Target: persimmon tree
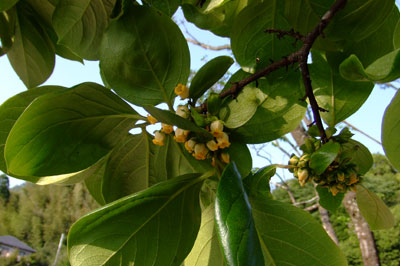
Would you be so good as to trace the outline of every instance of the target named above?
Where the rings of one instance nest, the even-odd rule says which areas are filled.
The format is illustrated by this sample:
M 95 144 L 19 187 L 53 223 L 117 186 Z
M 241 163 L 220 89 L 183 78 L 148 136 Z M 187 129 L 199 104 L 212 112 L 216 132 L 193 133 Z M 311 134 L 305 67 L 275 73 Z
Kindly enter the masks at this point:
M 84 182 L 91 194 L 103 207 L 81 218 L 71 227 L 68 238 L 69 260 L 74 265 L 347 265 L 345 257 L 319 224 L 307 213 L 295 207 L 272 199 L 268 184 L 277 167 L 289 168 L 301 184 L 316 182 L 321 205 L 328 209 L 335 209 L 349 190 L 356 191 L 360 210 L 373 230 L 393 227 L 394 220 L 389 210 L 377 196 L 362 186 L 362 177 L 372 165 L 372 157 L 365 146 L 354 140 L 348 128 L 336 133 L 335 126 L 359 109 L 372 91 L 374 84 L 393 81 L 400 76 L 400 35 L 399 12 L 393 1 L 327 0 L 295 1 L 255 0 L 4 0 L 0 4 L 1 55 L 5 54 L 28 90 L 9 99 L 0 108 L 0 170 L 11 176 L 42 185 Z M 186 19 L 201 28 L 230 39 L 234 58 L 222 56 L 209 61 L 198 71 L 189 84 L 190 56 L 187 41 L 171 17 L 180 6 Z M 252 161 L 247 145 L 272 141 L 295 129 L 310 104 L 314 120 L 302 149 L 304 155 L 266 166 L 255 173 L 251 173 Z M 57 86 L 39 86 L 52 74 L 56 55 L 75 61 L 98 60 L 104 85 L 85 83 L 69 88 Z M 396 95 L 387 108 L 382 126 L 382 141 L 387 155 L 395 167 L 400 168 L 399 145 L 400 96 Z M 217 82 L 235 61 L 242 68 L 232 75 L 222 92 L 207 94 L 207 90 Z M 148 113 L 147 117 L 140 115 L 128 103 L 143 107 Z M 161 123 L 161 129 L 150 133 L 146 129 L 152 123 Z M 163 102 L 168 110 L 159 107 Z

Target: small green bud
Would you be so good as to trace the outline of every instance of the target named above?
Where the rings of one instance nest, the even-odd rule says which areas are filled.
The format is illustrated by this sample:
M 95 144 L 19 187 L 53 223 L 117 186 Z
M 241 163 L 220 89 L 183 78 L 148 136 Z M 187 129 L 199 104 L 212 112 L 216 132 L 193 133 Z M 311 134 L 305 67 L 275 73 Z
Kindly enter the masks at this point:
M 212 115 L 218 115 L 218 114 L 220 110 L 221 105 L 221 101 L 222 101 L 219 95 L 220 94 L 212 93 L 211 93 L 207 100 L 207 108 L 208 112 Z
M 295 155 L 293 155 L 290 159 L 289 161 L 289 165 L 293 165 L 296 166 L 299 161 L 299 158 Z

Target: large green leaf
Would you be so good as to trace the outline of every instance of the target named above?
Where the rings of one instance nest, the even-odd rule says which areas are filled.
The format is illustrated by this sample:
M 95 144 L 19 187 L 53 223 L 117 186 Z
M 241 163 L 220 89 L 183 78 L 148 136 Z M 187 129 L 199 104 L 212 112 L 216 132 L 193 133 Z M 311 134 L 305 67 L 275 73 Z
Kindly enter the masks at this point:
M 357 185 L 357 191 L 356 195 L 357 203 L 361 213 L 368 223 L 372 230 L 381 229 L 388 229 L 394 226 L 395 222 L 394 217 L 390 210 L 380 198 L 372 192 L 367 189 L 361 185 Z
M 310 159 L 310 168 L 314 169 L 315 173 L 319 175 L 323 173 L 330 164 L 334 161 L 338 154 L 340 150 L 340 144 L 332 141 L 325 144 L 319 149 L 315 152 L 312 155 Z
M 202 212 L 200 229 L 193 247 L 191 251 L 185 260 L 185 266 L 225 266 L 224 256 L 221 251 L 215 226 L 215 211 L 214 204 L 211 204 Z
M 335 71 L 331 68 L 321 53 L 313 52 L 312 56 L 313 62 L 310 66 L 309 69 L 315 96 L 319 106 L 329 111 L 321 113 L 321 115 L 324 120 L 329 126 L 333 127 L 337 124 L 356 112 L 367 99 L 371 92 L 374 86 L 372 82 L 354 82 L 345 80 Z
M 222 78 L 229 68 L 234 62 L 232 58 L 228 56 L 220 56 L 213 59 L 208 62 L 198 70 L 196 74 L 193 78 L 190 85 L 190 98 L 192 98 L 194 102 L 200 97 L 212 86 L 221 78 Z
M 393 44 L 395 49 L 399 49 L 400 47 L 400 20 L 399 20 L 396 26 L 393 36 Z
M 49 36 L 41 23 L 41 20 L 37 19 L 35 12 L 30 5 L 24 2 L 20 2 L 17 7 L 15 31 L 14 41 L 12 46 L 7 55 L 13 68 L 20 78 L 24 83 L 26 87 L 30 88 L 35 87 L 43 83 L 51 74 L 53 70 L 55 62 L 55 48 Z
M 65 91 L 44 95 L 33 101 L 17 120 L 9 134 L 5 148 L 5 157 L 9 173 L 19 176 L 43 176 L 67 174 L 83 170 L 95 163 L 109 152 L 119 141 L 120 137 L 126 135 L 128 131 L 140 117 L 129 105 L 109 90 L 97 84 L 91 83 L 84 83 Z
M 325 187 L 317 186 L 316 189 L 318 193 L 319 199 L 319 204 L 324 208 L 332 212 L 336 212 L 336 211 L 341 205 L 342 201 L 344 197 L 344 193 L 339 193 L 335 196 L 331 193 L 327 187 Z
M 227 264 L 231 266 L 263 265 L 263 257 L 255 228 L 250 205 L 248 198 L 242 183 L 241 177 L 234 163 L 230 163 L 223 171 L 217 190 L 215 206 L 215 216 L 218 236 L 222 246 Z
M 232 132 L 232 138 L 237 139 L 245 143 L 262 143 L 276 139 L 296 128 L 304 116 L 306 109 L 306 104 L 299 99 L 304 96 L 304 92 L 302 92 L 298 73 L 289 73 L 287 76 L 271 81 L 264 79 L 258 81 L 259 87 L 266 96 L 266 97 L 255 113 L 252 118 L 243 125 Z
M 336 266 L 347 265 L 346 258 L 339 248 L 330 238 L 317 220 L 306 212 L 289 204 L 273 200 L 264 197 L 262 198 L 250 198 L 255 223 L 266 263 L 265 265 L 285 265 L 308 266 L 326 265 Z
M 148 4 L 152 7 L 157 9 L 161 11 L 167 15 L 171 17 L 176 11 L 180 4 L 181 4 L 182 0 L 144 0 L 144 2 Z
M 249 149 L 245 143 L 241 143 L 236 141 L 232 142 L 229 148 L 223 150 L 223 152 L 227 152 L 230 156 L 230 161 L 235 163 L 238 171 L 242 177 L 246 177 L 251 171 L 252 167 L 252 158 Z
M 400 169 L 400 156 L 399 152 L 400 148 L 400 133 L 399 135 L 400 129 L 400 92 L 397 92 L 390 104 L 386 109 L 384 116 L 382 127 L 382 144 L 384 148 L 386 155 L 392 164 L 398 169 Z
M 7 170 L 6 163 L 4 157 L 4 149 L 8 135 L 17 120 L 26 108 L 33 100 L 42 95 L 53 92 L 60 91 L 64 90 L 66 88 L 55 86 L 44 86 L 25 91 L 10 98 L 0 106 L 0 166 L 0 170 L 7 174 Z
M 198 174 L 189 174 L 156 185 L 146 190 L 121 199 L 91 213 L 78 220 L 70 229 L 68 237 L 68 252 L 71 266 L 110 265 L 175 265 L 179 266 L 190 251 L 196 238 L 200 223 L 199 191 L 203 177 Z
M 370 170 L 373 165 L 373 158 L 368 148 L 361 143 L 357 141 L 351 139 L 346 143 L 342 145 L 343 150 L 346 151 L 351 151 L 352 153 L 351 160 L 349 161 L 357 165 L 357 171 L 360 175 L 364 175 Z
M 19 0 L 2 0 L 0 3 L 0 12 L 3 11 L 5 11 L 9 9 L 15 5 Z
M 178 83 L 186 84 L 190 71 L 190 58 L 187 43 L 178 26 L 167 16 L 159 13 L 150 7 L 140 6 L 133 6 L 124 11 L 124 15 L 117 20 L 112 22 L 105 34 L 102 43 L 100 66 L 107 83 L 121 96 L 132 103 L 142 106 L 147 104 L 154 105 L 165 101 L 172 109 L 172 102 L 175 97 L 174 90 Z
M 352 55 L 345 60 L 340 66 L 340 74 L 346 79 L 354 81 L 372 81 L 378 83 L 383 83 L 392 81 L 400 77 L 400 48 L 381 57 L 365 68 L 356 55 Z
M 107 158 L 102 168 L 90 177 L 84 180 L 90 192 L 100 204 L 108 203 L 131 194 L 148 188 L 153 185 L 180 175 L 197 172 L 200 173 L 212 169 L 210 164 L 206 162 L 200 162 L 196 160 L 177 143 L 171 137 L 167 137 L 164 146 L 159 146 L 152 144 L 151 137 L 145 130 L 142 134 L 134 135 L 129 135 L 120 142 L 113 150 Z
M 235 19 L 231 34 L 231 41 L 232 51 L 237 61 L 244 71 L 252 73 L 256 70 L 270 64 L 270 60 L 278 60 L 294 51 L 293 40 L 288 37 L 278 39 L 277 34 L 267 34 L 263 31 L 270 28 L 277 29 L 289 29 L 290 25 L 283 16 L 284 2 L 275 0 L 266 0 L 256 5 L 251 5 L 242 10 Z
M 108 25 L 110 16 L 116 0 L 64 0 L 60 2 L 59 0 L 53 15 L 53 25 L 59 39 L 59 43 L 68 47 L 80 57 L 91 60 L 98 60 L 100 45 L 104 31 Z
M 270 165 L 262 168 L 258 170 L 255 174 L 252 174 L 245 178 L 244 181 L 245 186 L 247 194 L 251 197 L 273 197 L 271 196 L 269 183 L 271 178 L 275 175 L 276 171 L 276 167 L 274 165 Z

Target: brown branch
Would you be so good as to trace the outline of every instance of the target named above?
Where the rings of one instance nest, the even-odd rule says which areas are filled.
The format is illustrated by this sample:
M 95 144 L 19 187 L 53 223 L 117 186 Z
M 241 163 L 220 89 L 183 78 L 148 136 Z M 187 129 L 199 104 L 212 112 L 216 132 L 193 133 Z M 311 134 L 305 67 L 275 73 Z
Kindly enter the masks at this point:
M 348 0 L 337 0 L 323 16 L 318 24 L 312 31 L 302 38 L 303 44 L 299 50 L 289 55 L 284 57 L 278 61 L 274 62 L 266 67 L 244 79 L 234 83 L 232 87 L 220 94 L 220 98 L 224 98 L 230 95 L 234 97 L 241 91 L 243 87 L 250 83 L 268 75 L 272 72 L 281 68 L 297 63 L 299 64 L 301 70 L 306 92 L 306 96 L 309 100 L 313 112 L 315 123 L 317 124 L 321 137 L 323 143 L 327 142 L 327 138 L 325 132 L 319 112 L 323 110 L 319 107 L 312 90 L 310 77 L 308 69 L 307 61 L 310 50 L 318 37 L 323 35 L 323 31 L 327 26 L 337 12 L 344 7 Z M 269 29 L 268 31 L 274 33 L 283 33 L 283 31 Z
M 209 45 L 201 42 L 195 39 L 187 38 L 186 39 L 187 41 L 194 44 L 199 46 L 205 49 L 218 51 L 219 50 L 230 50 L 231 48 L 231 46 L 227 44 L 228 45 L 215 46 Z

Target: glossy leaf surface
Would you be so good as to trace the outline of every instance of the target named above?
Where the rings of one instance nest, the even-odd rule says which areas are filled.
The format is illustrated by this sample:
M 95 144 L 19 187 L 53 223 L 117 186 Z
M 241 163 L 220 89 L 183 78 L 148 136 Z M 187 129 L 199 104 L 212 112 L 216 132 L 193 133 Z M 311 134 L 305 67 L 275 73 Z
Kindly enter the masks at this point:
M 371 92 L 374 86 L 372 82 L 352 82 L 344 79 L 330 67 L 325 58 L 320 53 L 314 52 L 312 55 L 313 62 L 309 68 L 315 96 L 319 106 L 329 111 L 327 112 L 321 112 L 321 115 L 324 120 L 329 126 L 333 127 L 337 124 L 356 112 L 367 99 Z
M 338 154 L 340 150 L 340 144 L 332 141 L 325 144 L 319 149 L 315 152 L 312 155 L 310 159 L 310 168 L 314 169 L 315 173 L 318 174 L 322 174 L 330 164 L 334 161 Z
M 124 15 L 117 20 L 112 22 L 105 33 L 102 44 L 100 63 L 101 70 L 107 82 L 117 93 L 130 102 L 141 106 L 150 104 L 154 105 L 164 102 L 172 106 L 172 101 L 175 97 L 174 90 L 178 83 L 186 84 L 190 69 L 190 58 L 187 43 L 178 26 L 168 17 L 149 7 L 141 6 L 132 6 L 124 11 Z
M 356 195 L 357 203 L 359 207 L 361 213 L 368 223 L 372 230 L 381 229 L 387 229 L 393 227 L 395 223 L 394 217 L 390 210 L 385 204 L 378 196 L 361 185 L 357 185 L 357 191 Z
M 91 60 L 98 60 L 100 45 L 104 31 L 108 25 L 110 16 L 116 0 L 64 0 L 62 1 L 58 1 L 53 16 L 53 26 L 58 36 L 59 43 L 68 47 L 80 57 Z
M 218 235 L 222 246 L 227 264 L 231 266 L 238 265 L 263 265 L 263 257 L 252 215 L 251 207 L 242 183 L 241 177 L 234 163 L 230 163 L 224 170 L 219 183 L 215 205 L 215 217 Z
M 42 176 L 66 174 L 83 170 L 90 166 L 107 154 L 118 141 L 120 137 L 126 135 L 128 131 L 140 117 L 130 106 L 109 90 L 95 83 L 83 83 L 71 89 L 61 92 L 41 96 L 34 101 L 29 106 L 18 119 L 8 136 L 5 148 L 5 155 L 8 171 L 18 176 Z
M 192 98 L 194 102 L 206 92 L 212 86 L 221 78 L 222 78 L 229 68 L 234 62 L 232 58 L 228 56 L 220 56 L 211 60 L 201 67 L 193 78 L 191 82 L 189 90 L 189 94 L 190 98 Z
M 382 127 L 382 144 L 384 148 L 386 155 L 392 164 L 398 169 L 400 169 L 400 156 L 399 152 L 400 148 L 400 136 L 399 131 L 400 133 L 400 93 L 398 92 L 394 97 L 389 105 L 386 109 L 384 116 Z
M 232 142 L 234 143 L 231 143 L 230 147 L 223 150 L 221 151 L 223 152 L 227 152 L 230 156 L 230 160 L 231 162 L 235 162 L 238 171 L 242 177 L 246 177 L 250 172 L 252 168 L 252 159 L 251 154 L 249 149 L 245 143 L 236 142 Z
M 275 175 L 276 171 L 276 167 L 272 165 L 261 168 L 254 174 L 250 175 L 244 179 L 244 183 L 246 190 L 247 194 L 251 197 L 272 198 L 270 191 L 270 179 Z
M 68 237 L 68 254 L 72 266 L 107 265 L 124 265 L 135 264 L 144 266 L 149 265 L 180 265 L 190 251 L 196 238 L 200 223 L 199 191 L 202 180 L 198 174 L 186 175 L 161 183 L 146 190 L 121 199 L 103 207 L 81 218 L 70 229 Z

